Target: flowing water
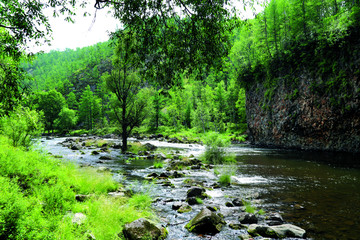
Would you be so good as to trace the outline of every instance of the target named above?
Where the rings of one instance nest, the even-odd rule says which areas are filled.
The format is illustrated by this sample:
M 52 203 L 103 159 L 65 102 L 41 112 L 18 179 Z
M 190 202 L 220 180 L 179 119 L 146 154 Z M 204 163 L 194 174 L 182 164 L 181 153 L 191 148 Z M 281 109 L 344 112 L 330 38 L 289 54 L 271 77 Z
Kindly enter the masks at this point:
M 237 197 L 250 201 L 258 209 L 262 209 L 266 212 L 279 212 L 286 222 L 296 225 L 305 229 L 309 238 L 318 239 L 360 239 L 360 168 L 355 155 L 349 154 L 314 153 L 257 148 L 240 145 L 234 145 L 228 150 L 237 157 L 237 167 L 215 167 L 216 171 L 222 172 L 231 170 L 236 173 L 232 178 L 232 186 L 206 191 L 212 198 L 204 200 L 204 204 L 218 207 L 228 223 L 237 220 L 238 208 L 226 207 L 225 202 Z M 237 239 L 240 234 L 244 234 L 246 230 L 234 230 L 226 226 L 220 233 L 213 236 L 197 236 L 184 229 L 184 225 L 200 211 L 203 205 L 195 205 L 192 212 L 180 214 L 171 209 L 174 202 L 184 201 L 186 197 L 186 192 L 189 188 L 188 181 L 192 180 L 206 187 L 210 187 L 218 179 L 213 170 L 182 170 L 186 177 L 170 179 L 172 187 L 160 182 L 153 184 L 146 184 L 142 182 L 147 175 L 155 172 L 159 173 L 165 170 L 148 168 L 153 165 L 153 160 L 136 160 L 128 161 L 124 159 L 118 150 L 113 150 L 110 154 L 114 160 L 99 161 L 99 156 L 90 155 L 92 149 L 82 149 L 83 155 L 78 151 L 73 151 L 58 144 L 66 139 L 58 138 L 51 140 L 43 140 L 42 144 L 46 150 L 55 155 L 61 155 L 65 158 L 83 164 L 108 167 L 117 173 L 113 177 L 137 191 L 146 191 L 157 200 L 153 204 L 162 222 L 167 226 L 169 233 L 167 239 L 201 239 L 206 238 L 226 240 Z M 200 155 L 204 150 L 203 146 L 195 144 L 174 144 L 157 141 L 143 141 L 153 144 L 166 151 L 179 151 L 183 155 Z

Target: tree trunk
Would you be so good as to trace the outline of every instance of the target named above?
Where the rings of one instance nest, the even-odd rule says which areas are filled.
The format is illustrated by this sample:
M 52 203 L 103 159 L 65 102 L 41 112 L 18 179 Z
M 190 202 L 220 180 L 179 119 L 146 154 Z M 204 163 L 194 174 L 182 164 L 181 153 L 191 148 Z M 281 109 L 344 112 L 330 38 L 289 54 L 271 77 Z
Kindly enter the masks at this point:
M 122 132 L 122 153 L 125 153 L 126 152 L 128 147 L 127 144 L 127 140 L 128 136 L 127 135 L 126 128 L 124 129 L 123 127 Z

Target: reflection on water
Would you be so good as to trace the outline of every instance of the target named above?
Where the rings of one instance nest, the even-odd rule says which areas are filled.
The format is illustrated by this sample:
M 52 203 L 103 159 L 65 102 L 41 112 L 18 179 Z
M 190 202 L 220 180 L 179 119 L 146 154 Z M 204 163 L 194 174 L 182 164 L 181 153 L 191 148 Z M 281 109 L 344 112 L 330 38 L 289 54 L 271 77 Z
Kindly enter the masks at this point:
M 360 162 L 356 161 L 356 156 L 351 154 L 315 153 L 257 148 L 247 146 L 235 145 L 228 150 L 237 157 L 237 173 L 232 178 L 234 184 L 226 189 L 207 190 L 207 194 L 212 196 L 211 202 L 222 205 L 225 197 L 240 197 L 244 196 L 253 200 L 256 207 L 262 208 L 267 212 L 280 212 L 286 221 L 306 229 L 309 237 L 316 239 L 359 239 L 360 233 Z M 104 163 L 99 163 L 99 156 L 90 155 L 91 150 L 84 150 L 84 154 L 64 148 L 57 144 L 65 139 L 55 139 L 42 144 L 51 152 L 56 155 L 62 155 L 66 158 L 82 163 L 108 167 L 114 170 L 123 172 L 127 181 L 141 180 L 150 172 L 162 171 L 155 169 L 151 170 L 147 168 L 154 163 L 148 160 L 134 160 L 129 163 L 120 157 L 120 153 L 116 149 L 109 154 L 115 159 Z M 162 213 L 163 217 L 175 225 L 169 227 L 170 239 L 202 239 L 190 234 L 180 225 L 175 224 L 188 221 L 191 216 L 196 213 L 196 209 L 191 213 L 176 215 L 169 204 L 160 202 L 156 206 Z M 165 149 L 182 152 L 180 154 L 199 156 L 204 150 L 204 146 L 193 144 L 174 144 L 156 141 L 145 141 Z M 176 187 L 172 189 L 157 185 L 155 189 L 157 197 L 178 199 L 186 196 L 186 188 L 182 187 L 184 178 L 171 180 Z M 186 178 L 191 178 L 201 182 L 213 183 L 218 180 L 211 171 L 189 171 L 185 170 Z M 238 233 L 226 229 L 213 239 L 237 239 Z M 223 212 L 231 218 L 232 212 Z
M 240 173 L 252 176 L 260 176 L 266 179 L 272 179 L 271 184 L 266 187 L 268 191 L 261 198 L 265 200 L 264 210 L 272 211 L 281 211 L 286 221 L 291 222 L 304 228 L 308 231 L 308 235 L 317 239 L 359 239 L 360 233 L 360 170 L 356 168 L 358 164 L 354 155 L 348 154 L 344 154 L 344 161 L 342 161 L 341 154 L 336 154 L 331 158 L 332 154 L 328 153 L 311 153 L 267 150 L 267 153 L 255 155 L 250 154 L 238 155 L 237 159 L 241 165 Z

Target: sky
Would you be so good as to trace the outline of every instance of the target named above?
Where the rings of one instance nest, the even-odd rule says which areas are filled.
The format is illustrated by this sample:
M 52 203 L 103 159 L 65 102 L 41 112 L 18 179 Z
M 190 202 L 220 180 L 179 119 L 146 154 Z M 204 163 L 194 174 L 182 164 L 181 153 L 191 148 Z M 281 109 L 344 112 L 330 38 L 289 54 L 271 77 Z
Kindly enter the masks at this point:
M 64 16 L 56 17 L 57 18 L 52 17 L 52 12 L 44 13 L 49 16 L 49 20 L 53 31 L 52 36 L 51 46 L 46 45 L 30 47 L 30 50 L 35 53 L 41 51 L 48 52 L 51 50 L 57 50 L 62 51 L 68 48 L 73 49 L 80 48 L 93 45 L 99 42 L 103 42 L 109 40 L 109 33 L 113 32 L 121 26 L 119 21 L 115 19 L 109 14 L 107 9 L 98 10 L 96 13 L 96 21 L 93 23 L 95 12 L 95 8 L 89 3 L 85 10 L 81 9 L 78 14 L 74 17 L 75 23 L 69 23 L 64 20 Z M 245 14 L 242 5 L 237 8 L 243 14 L 242 18 L 252 18 L 253 14 L 251 10 L 248 10 Z M 85 11 L 89 12 L 91 16 L 84 17 L 82 12 Z
M 30 47 L 32 51 L 37 52 L 41 51 L 48 52 L 51 50 L 58 50 L 62 51 L 68 48 L 72 49 L 81 48 L 87 46 L 93 45 L 99 42 L 103 42 L 109 40 L 109 33 L 113 32 L 120 27 L 120 22 L 112 17 L 105 8 L 96 12 L 96 20 L 93 22 L 96 9 L 92 6 L 86 9 L 91 15 L 91 16 L 84 17 L 82 13 L 78 14 L 74 17 L 75 22 L 73 23 L 64 21 L 65 16 L 60 15 L 59 17 L 53 18 L 51 12 L 47 13 L 49 17 L 49 21 L 53 31 L 52 35 L 51 46 L 46 45 Z

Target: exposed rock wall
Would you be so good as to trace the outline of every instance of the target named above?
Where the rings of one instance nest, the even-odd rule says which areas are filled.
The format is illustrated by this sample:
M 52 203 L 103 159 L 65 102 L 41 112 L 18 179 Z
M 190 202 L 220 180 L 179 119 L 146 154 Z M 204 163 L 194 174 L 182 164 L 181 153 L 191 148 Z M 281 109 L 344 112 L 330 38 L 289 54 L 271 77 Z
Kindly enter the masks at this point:
M 311 89 L 311 84 L 313 80 L 305 71 L 301 74 L 299 74 L 296 86 L 289 87 L 286 83 L 285 79 L 279 79 L 273 90 L 271 99 L 265 97 L 266 88 L 260 83 L 255 83 L 248 89 L 246 94 L 247 112 L 247 119 L 249 131 L 249 139 L 253 144 L 257 145 L 286 148 L 291 148 L 311 150 L 321 150 L 355 152 L 360 152 L 360 79 L 357 77 L 348 78 L 353 93 L 351 99 L 348 99 L 346 103 L 339 106 L 334 106 L 330 100 L 330 96 L 324 95 L 320 96 L 319 93 Z

